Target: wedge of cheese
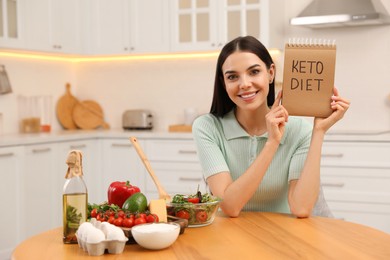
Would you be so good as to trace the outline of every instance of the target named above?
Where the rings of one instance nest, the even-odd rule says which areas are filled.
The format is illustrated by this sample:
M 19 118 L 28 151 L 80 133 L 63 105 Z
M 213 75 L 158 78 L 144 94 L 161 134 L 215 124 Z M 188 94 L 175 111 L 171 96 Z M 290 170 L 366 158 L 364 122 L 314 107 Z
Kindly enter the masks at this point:
M 149 209 L 151 213 L 156 214 L 159 218 L 159 222 L 167 222 L 167 214 L 166 203 L 164 199 L 154 199 L 156 200 L 151 200 L 149 205 Z

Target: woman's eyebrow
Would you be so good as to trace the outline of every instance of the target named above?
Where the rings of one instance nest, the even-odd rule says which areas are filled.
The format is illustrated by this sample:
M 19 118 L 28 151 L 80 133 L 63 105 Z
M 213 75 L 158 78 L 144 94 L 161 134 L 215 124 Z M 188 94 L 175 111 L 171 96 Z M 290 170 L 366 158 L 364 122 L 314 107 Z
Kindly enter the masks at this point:
M 258 64 L 253 64 L 255 65 L 251 65 L 251 66 L 246 69 L 249 70 L 250 70 L 256 67 L 260 67 L 262 65 Z M 237 72 L 233 70 L 229 70 L 224 73 L 226 75 L 227 74 L 231 74 Z

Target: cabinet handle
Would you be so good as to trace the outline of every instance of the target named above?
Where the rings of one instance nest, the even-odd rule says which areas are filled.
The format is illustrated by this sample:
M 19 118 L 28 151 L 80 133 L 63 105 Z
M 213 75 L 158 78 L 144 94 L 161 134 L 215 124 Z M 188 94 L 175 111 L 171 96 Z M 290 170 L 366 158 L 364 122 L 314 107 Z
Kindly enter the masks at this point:
M 345 183 L 341 182 L 337 182 L 339 183 L 335 182 L 335 183 L 330 182 L 326 183 L 325 181 L 325 183 L 321 183 L 322 186 L 329 187 L 341 187 L 345 186 Z
M 40 153 L 47 152 L 51 151 L 51 148 L 43 148 L 39 149 L 32 149 L 32 152 L 35 153 Z
M 179 180 L 182 181 L 200 181 L 203 179 L 199 177 L 198 178 L 192 177 L 193 178 L 189 177 L 180 177 Z
M 341 153 L 337 153 L 339 154 L 322 154 L 321 157 L 328 158 L 342 158 L 344 155 Z
M 85 144 L 81 144 L 79 145 L 70 145 L 70 149 L 79 149 L 84 148 L 87 146 Z
M 130 147 L 133 145 L 129 144 L 126 144 L 114 143 L 110 146 L 115 147 Z
M 9 157 L 14 156 L 14 153 L 10 152 L 11 153 L 6 153 L 0 154 L 0 157 Z
M 196 154 L 196 151 L 194 150 L 179 150 L 178 153 L 181 154 Z

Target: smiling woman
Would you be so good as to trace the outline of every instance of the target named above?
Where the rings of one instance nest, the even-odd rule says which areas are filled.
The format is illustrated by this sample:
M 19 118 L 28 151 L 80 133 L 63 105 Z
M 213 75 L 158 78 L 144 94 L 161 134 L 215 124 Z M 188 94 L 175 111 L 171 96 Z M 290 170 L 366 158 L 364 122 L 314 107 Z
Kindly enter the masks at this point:
M 336 89 L 329 104 L 334 112 L 327 118 L 316 118 L 313 126 L 303 118 L 289 117 L 287 110 L 281 105 L 282 93 L 280 92 L 275 99 L 275 83 L 276 68 L 269 52 L 256 38 L 248 36 L 237 38 L 225 45 L 218 58 L 215 79 L 213 100 L 209 114 L 198 117 L 193 124 L 193 134 L 197 145 L 198 153 L 205 177 L 213 195 L 222 198 L 221 209 L 230 217 L 237 217 L 241 211 L 265 211 L 291 213 L 298 217 L 307 217 L 312 214 L 316 204 L 321 206 L 323 212 L 327 212 L 326 217 L 330 215 L 320 189 L 320 158 L 323 139 L 327 130 L 342 118 L 349 106 L 349 102 L 339 96 Z

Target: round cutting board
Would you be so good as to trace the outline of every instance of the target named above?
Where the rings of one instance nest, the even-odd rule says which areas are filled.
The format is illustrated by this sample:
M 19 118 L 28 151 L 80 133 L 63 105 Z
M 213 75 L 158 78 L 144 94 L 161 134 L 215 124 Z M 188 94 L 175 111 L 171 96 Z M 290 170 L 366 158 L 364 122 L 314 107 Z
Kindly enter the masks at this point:
M 94 129 L 100 126 L 107 129 L 110 128 L 108 124 L 104 122 L 103 111 L 100 105 L 96 102 L 92 100 L 84 100 L 86 101 L 79 102 L 74 106 L 72 116 L 73 114 L 73 119 L 78 128 L 85 129 Z
M 73 117 L 72 115 L 74 106 L 78 103 L 78 100 L 71 94 L 70 89 L 70 84 L 68 83 L 67 82 L 66 87 L 65 94 L 59 99 L 57 103 L 56 110 L 57 117 L 60 123 L 64 129 L 76 129 L 77 127 L 74 121 L 73 122 Z

